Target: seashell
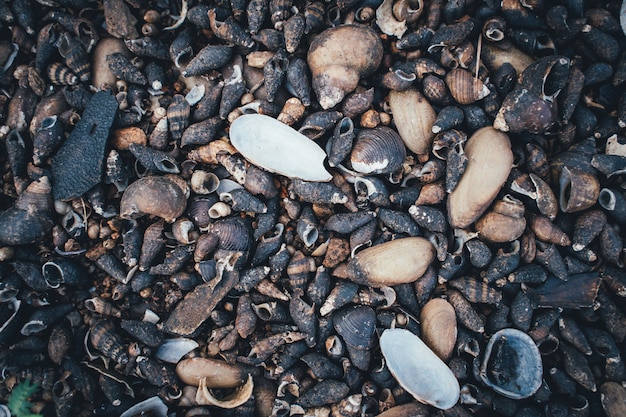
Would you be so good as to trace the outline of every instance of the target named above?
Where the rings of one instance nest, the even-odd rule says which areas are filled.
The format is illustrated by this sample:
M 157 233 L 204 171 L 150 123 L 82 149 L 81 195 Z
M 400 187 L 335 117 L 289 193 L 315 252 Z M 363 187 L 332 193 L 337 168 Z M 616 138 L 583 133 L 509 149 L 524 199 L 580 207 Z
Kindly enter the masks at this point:
M 189 189 L 186 184 L 179 181 L 177 177 L 167 175 L 165 176 L 158 176 L 143 177 L 131 184 L 124 192 L 120 205 L 120 215 L 124 218 L 132 219 L 140 217 L 147 214 L 154 215 L 164 218 L 167 222 L 172 222 L 184 212 L 186 205 L 186 201 L 189 195 Z
M 318 383 L 300 395 L 297 401 L 300 406 L 308 408 L 315 407 L 320 407 L 327 404 L 331 404 L 339 401 L 346 397 L 349 392 L 349 386 L 343 382 L 331 379 L 326 379 Z
M 103 2 L 104 14 L 107 32 L 116 38 L 131 39 L 135 39 L 139 37 L 139 35 L 136 29 L 137 20 L 129 8 L 127 4 L 122 1 L 116 0 L 107 0 Z
M 219 129 L 220 129 L 223 122 L 219 117 L 213 117 L 191 125 L 184 130 L 180 142 L 182 148 L 190 145 L 204 145 L 212 141 L 216 138 Z M 158 128 L 158 124 L 156 130 Z
M 267 91 L 267 99 L 269 102 L 273 102 L 278 91 L 281 86 L 289 65 L 289 61 L 286 56 L 285 51 L 281 49 L 271 58 L 267 61 L 263 68 L 264 79 L 265 87 Z
M 70 69 L 66 66 L 60 63 L 54 63 L 47 67 L 47 73 L 48 77 L 53 84 L 58 85 L 69 85 L 69 86 L 78 84 L 78 77 L 72 73 Z
M 514 329 L 502 329 L 491 336 L 484 353 L 479 375 L 482 381 L 500 394 L 513 399 L 519 399 L 526 398 L 534 394 L 541 387 L 543 369 L 541 357 L 534 341 L 524 332 Z
M 398 383 L 417 400 L 423 403 L 431 405 L 440 409 L 448 409 L 455 405 L 460 395 L 460 388 L 456 379 L 448 367 L 419 338 L 409 331 L 404 329 L 386 329 L 380 339 L 381 350 L 386 361 L 387 366 Z
M 175 159 L 165 152 L 145 146 L 133 143 L 130 142 L 129 149 L 135 157 L 147 170 L 160 172 L 164 173 L 175 174 L 180 172 Z
M 341 336 L 346 345 L 352 364 L 358 368 L 364 370 L 368 369 L 369 365 L 369 352 L 374 342 L 373 336 L 375 329 L 375 313 L 372 308 L 365 306 L 355 306 L 338 311 L 333 317 L 333 325 L 339 336 Z
M 445 214 L 440 210 L 436 208 L 423 205 L 410 205 L 408 212 L 412 219 L 420 226 L 433 232 L 444 233 L 446 232 L 448 226 L 445 218 Z
M 584 210 L 595 204 L 598 199 L 600 191 L 600 187 L 597 177 L 594 175 L 575 168 L 570 168 L 563 165 L 559 179 L 560 192 L 559 197 L 559 205 L 562 211 L 568 213 Z
M 165 44 L 152 37 L 145 37 L 137 39 L 136 38 L 126 38 L 124 41 L 126 48 L 131 52 L 136 55 L 162 60 L 170 60 L 168 48 Z
M 33 162 L 37 165 L 41 165 L 47 157 L 55 151 L 59 146 L 64 138 L 64 127 L 56 115 L 52 116 L 49 116 L 43 119 L 37 131 L 33 136 Z
M 306 27 L 306 20 L 303 14 L 298 12 L 294 14 L 285 21 L 283 27 L 283 32 L 284 34 L 286 51 L 290 54 L 292 54 L 297 50 L 305 31 Z
M 148 413 L 157 417 L 164 417 L 167 415 L 168 407 L 158 396 L 154 396 L 142 401 L 137 403 L 122 413 L 119 417 L 131 417 L 137 415 L 137 414 Z
M 113 324 L 106 319 L 97 319 L 92 324 L 88 333 L 89 341 L 93 347 L 109 358 L 112 359 L 122 365 L 128 363 L 129 357 L 124 346 L 122 345 L 121 340 L 115 332 L 115 328 Z
M 311 43 L 308 53 L 307 59 L 313 78 L 312 82 L 313 88 L 323 109 L 328 109 L 341 102 L 346 94 L 352 92 L 356 87 L 360 78 L 371 74 L 379 65 L 382 59 L 382 43 L 373 30 L 365 26 L 349 25 L 343 25 L 338 27 L 328 29 L 318 35 Z M 353 47 L 358 44 L 358 48 Z
M 399 135 L 394 131 L 387 127 L 383 126 L 373 129 L 363 129 L 358 134 L 350 156 L 351 166 L 358 172 L 365 174 L 372 174 L 389 173 L 399 170 L 406 156 L 406 150 Z
M 110 54 L 106 56 L 106 61 L 112 73 L 121 80 L 131 83 L 142 85 L 147 85 L 147 79 L 141 72 L 125 54 L 120 52 Z
M 189 104 L 182 95 L 176 94 L 167 109 L 167 117 L 169 130 L 174 140 L 180 140 L 184 131 L 189 125 L 190 108 Z
M 489 93 L 489 90 L 487 86 L 483 84 L 481 80 L 473 77 L 475 76 L 468 71 L 460 68 L 453 69 L 446 75 L 445 80 L 449 90 L 456 102 L 462 105 L 466 105 L 471 104 L 486 97 Z
M 420 237 L 409 237 L 376 245 L 358 252 L 350 261 L 347 266 L 347 275 L 351 280 L 360 284 L 375 287 L 386 286 L 413 282 L 423 275 L 427 268 L 434 259 L 435 249 L 429 241 Z M 392 257 L 398 260 L 390 269 L 386 260 Z M 412 262 L 401 262 L 406 258 L 411 258 Z
M 491 242 L 509 242 L 518 239 L 522 234 L 526 227 L 526 221 L 524 217 L 525 208 L 522 202 L 508 194 L 503 199 L 494 203 L 492 211 L 482 216 L 476 223 L 476 230 L 480 233 L 480 237 Z
M 392 10 L 394 17 L 400 22 L 405 21 L 409 24 L 413 23 L 418 20 L 424 10 L 424 3 L 420 0 L 399 0 L 394 2 Z
M 616 39 L 611 35 L 591 25 L 587 24 L 582 27 L 581 32 L 581 39 L 585 45 L 592 49 L 594 55 L 601 60 L 606 62 L 613 63 L 618 59 L 619 53 L 619 45 Z
M 311 86 L 310 83 L 310 78 L 306 62 L 300 58 L 295 58 L 290 61 L 286 73 L 288 85 L 293 89 L 294 93 L 304 106 L 309 106 L 311 102 L 310 95 Z
M 195 57 L 190 61 L 182 72 L 184 77 L 206 74 L 213 70 L 221 68 L 230 61 L 233 51 L 233 47 L 226 45 L 207 45 L 197 53 Z
M 116 150 L 112 149 L 106 159 L 105 179 L 105 183 L 110 184 L 114 184 L 118 192 L 123 192 L 126 188 L 128 184 L 128 173 L 123 164 L 122 158 Z
M 468 159 L 468 164 L 457 186 L 449 195 L 447 204 L 449 220 L 452 227 L 459 228 L 467 227 L 479 217 L 491 203 L 508 177 L 513 160 L 512 154 L 508 137 L 504 134 L 490 127 L 486 127 L 475 132 L 466 144 L 465 153 Z
M 403 141 L 407 148 L 418 155 L 428 154 L 434 138 L 432 130 L 436 117 L 436 113 L 426 99 L 417 90 L 411 89 L 403 92 L 397 91 L 391 91 L 389 94 L 389 104 L 393 114 L 394 122 Z
M 204 195 L 209 194 L 217 190 L 220 184 L 220 180 L 214 173 L 201 170 L 195 170 L 192 175 L 190 182 L 191 190 L 195 193 Z
M 66 32 L 60 35 L 57 45 L 59 53 L 65 60 L 67 65 L 78 77 L 83 82 L 87 82 L 91 79 L 90 64 L 87 51 L 81 42 L 69 35 L 70 34 Z
M 393 0 L 385 0 L 376 10 L 376 23 L 380 30 L 387 35 L 402 38 L 407 29 L 406 19 L 399 19 L 394 9 L 395 4 L 400 3 Z M 406 7 L 401 6 L 403 5 L 398 5 L 398 12 L 399 12 L 406 15 L 406 10 L 401 10 Z M 408 6 L 408 2 L 404 4 Z
M 254 164 L 268 171 L 277 173 L 292 178 L 301 178 L 307 181 L 328 181 L 332 178 L 323 166 L 323 161 L 326 156 L 325 152 L 317 145 L 301 134 L 270 117 L 256 114 L 258 115 L 244 115 L 236 119 L 231 125 L 230 132 L 231 142 L 243 156 Z M 306 157 L 306 165 L 297 156 Z M 289 158 L 281 158 L 282 154 L 289 155 Z
M 114 317 L 121 318 L 121 311 L 116 306 L 109 302 L 99 297 L 94 297 L 89 299 L 85 300 L 85 306 L 89 311 L 100 314 Z
M 451 355 L 456 343 L 457 327 L 456 314 L 453 307 L 448 302 L 441 298 L 436 298 L 429 301 L 421 310 L 420 317 L 422 336 L 425 344 L 443 361 L 447 361 Z
M 243 29 L 236 21 L 234 17 L 230 16 L 223 20 L 217 16 L 216 9 L 211 9 L 207 12 L 212 32 L 219 38 L 227 42 L 232 43 L 247 48 L 254 46 L 254 41 Z

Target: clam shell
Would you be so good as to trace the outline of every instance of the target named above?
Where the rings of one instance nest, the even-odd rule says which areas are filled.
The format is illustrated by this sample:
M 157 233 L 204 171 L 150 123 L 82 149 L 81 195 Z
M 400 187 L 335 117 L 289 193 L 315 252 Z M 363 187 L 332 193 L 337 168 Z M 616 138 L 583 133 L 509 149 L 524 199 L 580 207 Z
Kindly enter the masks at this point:
M 490 127 L 484 127 L 474 133 L 467 142 L 465 153 L 468 159 L 467 167 L 457 186 L 449 196 L 447 204 L 450 225 L 455 228 L 465 228 L 475 221 L 487 208 L 491 203 L 508 177 L 513 164 L 513 156 L 509 139 L 507 135 Z
M 181 360 L 176 367 L 176 372 L 178 376 L 184 383 L 189 385 L 198 386 L 201 380 L 205 378 L 205 386 L 209 388 L 233 388 L 243 385 L 247 378 L 248 374 L 243 367 L 229 364 L 223 361 L 215 359 L 197 357 Z
M 124 218 L 136 218 L 146 214 L 160 216 L 168 221 L 172 221 L 184 213 L 186 205 L 186 201 L 189 194 L 189 187 L 180 183 L 180 181 L 175 181 L 175 176 L 153 176 L 141 178 L 131 184 L 125 191 L 122 197 L 120 205 L 120 215 Z
M 434 298 L 427 303 L 422 309 L 420 316 L 422 336 L 424 341 L 435 353 L 439 358 L 445 361 L 450 357 L 456 343 L 457 335 L 457 323 L 456 314 L 453 306 L 445 300 L 441 298 Z
M 460 388 L 457 380 L 453 373 L 439 357 L 418 337 L 406 329 L 386 329 L 380 339 L 380 347 L 388 368 L 398 383 L 417 400 L 441 409 L 449 409 L 457 403 L 460 395 Z
M 535 343 L 529 335 L 517 329 L 507 328 L 495 333 L 490 339 L 485 350 L 485 354 L 480 369 L 480 377 L 482 381 L 500 394 L 513 399 L 520 399 L 529 397 L 535 393 L 541 385 L 543 372 L 542 359 Z
M 292 178 L 299 178 L 306 181 L 329 181 L 333 178 L 326 170 L 323 164 L 326 154 L 317 144 L 288 126 L 268 116 L 258 114 L 242 115 L 234 121 L 230 128 L 230 139 L 233 146 L 249 161 L 265 170 Z
M 365 249 L 357 253 L 347 265 L 348 278 L 357 283 L 374 287 L 391 286 L 399 284 L 414 282 L 421 277 L 435 257 L 435 248 L 428 240 L 421 237 L 409 237 L 387 242 Z M 395 260 L 390 264 L 389 259 Z
M 406 155 L 406 149 L 399 135 L 393 130 L 387 127 L 382 126 L 374 129 L 362 129 L 357 136 L 350 158 L 353 169 L 358 172 L 365 174 L 379 174 L 395 172 L 401 168 Z
M 433 126 L 437 115 L 432 107 L 422 94 L 413 89 L 405 91 L 390 91 L 389 96 L 389 104 L 393 114 L 394 122 L 403 141 L 407 148 L 419 155 L 426 154 L 429 152 L 435 135 L 432 131 Z

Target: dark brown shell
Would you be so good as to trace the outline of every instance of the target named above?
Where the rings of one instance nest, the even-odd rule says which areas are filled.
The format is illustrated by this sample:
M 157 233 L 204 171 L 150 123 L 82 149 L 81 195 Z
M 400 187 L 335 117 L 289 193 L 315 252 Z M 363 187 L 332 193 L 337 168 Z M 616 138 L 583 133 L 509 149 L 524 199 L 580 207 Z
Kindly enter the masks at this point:
M 167 175 L 168 176 L 151 176 L 141 178 L 131 184 L 124 192 L 120 205 L 120 215 L 124 218 L 136 218 L 146 215 L 155 215 L 163 218 L 169 221 L 173 221 L 184 212 L 186 205 L 186 201 L 189 195 L 189 189 L 186 183 L 179 181 L 176 177 Z
M 74 74 L 73 74 L 69 68 L 61 63 L 56 62 L 50 65 L 47 69 L 47 73 L 48 77 L 53 84 L 60 85 L 74 85 L 78 84 L 78 77 Z
M 121 344 L 121 339 L 115 331 L 114 325 L 109 321 L 105 319 L 98 319 L 91 327 L 89 334 L 89 341 L 94 347 L 106 356 L 123 365 L 129 362 L 129 356 L 125 347 Z
M 233 50 L 232 46 L 222 45 L 207 45 L 197 53 L 195 57 L 191 60 L 187 66 L 182 72 L 183 77 L 188 77 L 196 75 L 206 74 L 212 70 L 221 68 L 223 66 L 231 59 Z
M 184 130 L 188 127 L 190 118 L 190 104 L 185 100 L 184 96 L 178 94 L 173 97 L 173 99 L 167 110 L 167 117 L 169 129 L 174 139 L 179 140 L 182 136 Z
M 251 249 L 253 241 L 251 228 L 247 223 L 240 219 L 231 217 L 231 218 L 222 219 L 217 221 L 211 225 L 211 232 L 217 235 L 219 239 L 219 248 L 223 250 L 232 251 L 247 251 Z
M 357 136 L 350 158 L 352 168 L 358 172 L 365 174 L 378 174 L 395 172 L 400 169 L 406 156 L 406 149 L 404 144 L 397 132 L 385 126 L 372 129 L 367 129 L 361 130 Z
M 91 68 L 88 54 L 82 43 L 72 37 L 66 32 L 60 36 L 58 43 L 59 54 L 64 58 L 67 65 L 78 77 L 83 82 L 88 82 L 91 77 Z

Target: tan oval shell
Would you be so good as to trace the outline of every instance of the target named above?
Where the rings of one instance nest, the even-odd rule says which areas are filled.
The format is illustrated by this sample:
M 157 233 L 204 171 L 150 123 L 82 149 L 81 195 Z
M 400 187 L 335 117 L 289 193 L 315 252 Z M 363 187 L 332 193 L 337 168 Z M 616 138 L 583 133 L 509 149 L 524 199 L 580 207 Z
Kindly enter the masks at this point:
M 399 134 L 407 148 L 418 155 L 429 154 L 435 134 L 431 131 L 436 119 L 436 113 L 426 98 L 416 90 L 410 89 L 405 91 L 390 91 L 389 96 L 389 104 L 391 108 L 395 125 Z
M 329 181 L 333 178 L 326 170 L 323 164 L 327 154 L 315 142 L 288 126 L 271 117 L 259 114 L 240 115 L 232 124 L 230 130 L 230 139 L 232 144 L 248 161 L 268 171 L 292 178 L 299 178 L 305 181 Z
M 509 139 L 506 134 L 488 126 L 480 129 L 473 134 L 466 144 L 465 153 L 468 159 L 468 164 L 457 186 L 448 197 L 447 206 L 450 225 L 454 228 L 465 228 L 481 216 L 491 203 L 508 177 L 513 164 L 513 156 Z
M 371 75 L 381 63 L 383 55 L 383 45 L 377 33 L 370 26 L 360 25 L 342 25 L 327 29 L 315 37 L 311 43 L 307 56 L 307 60 L 312 76 L 312 86 L 323 109 L 329 109 L 342 101 L 345 95 L 355 90 L 361 77 Z
M 428 240 L 421 237 L 408 237 L 387 242 L 367 248 L 357 253 L 349 262 L 346 269 L 348 278 L 357 283 L 374 287 L 391 286 L 415 281 L 422 276 L 435 257 L 435 248 Z
M 188 385 L 199 386 L 201 379 L 205 379 L 206 388 L 232 388 L 241 386 L 245 383 L 248 373 L 241 367 L 229 364 L 221 360 L 206 358 L 195 357 L 182 360 L 176 365 L 176 372 L 181 381 Z
M 388 368 L 398 383 L 417 400 L 441 409 L 449 409 L 457 403 L 460 395 L 460 388 L 457 379 L 449 368 L 421 339 L 406 329 L 386 329 L 380 339 L 380 347 Z
M 352 167 L 355 171 L 365 174 L 379 174 L 395 172 L 401 168 L 406 156 L 406 149 L 399 135 L 393 130 L 387 127 L 384 126 L 373 129 L 364 129 L 360 131 L 351 152 L 350 159 Z
M 504 199 L 494 203 L 493 209 L 476 221 L 476 230 L 480 233 L 480 237 L 491 242 L 503 243 L 512 241 L 520 237 L 524 232 L 526 225 L 526 221 L 524 217 L 525 208 L 522 202 L 507 194 Z
M 445 361 L 451 356 L 457 339 L 457 320 L 454 308 L 449 302 L 441 298 L 434 298 L 427 303 L 422 309 L 420 315 L 422 340 L 428 345 L 439 358 Z
M 132 183 L 125 191 L 122 197 L 120 205 L 120 214 L 122 218 L 136 218 L 146 215 L 155 215 L 163 218 L 169 222 L 173 221 L 183 213 L 186 207 L 186 202 L 189 195 L 189 188 L 181 178 L 171 175 L 164 176 L 153 176 L 143 177 Z

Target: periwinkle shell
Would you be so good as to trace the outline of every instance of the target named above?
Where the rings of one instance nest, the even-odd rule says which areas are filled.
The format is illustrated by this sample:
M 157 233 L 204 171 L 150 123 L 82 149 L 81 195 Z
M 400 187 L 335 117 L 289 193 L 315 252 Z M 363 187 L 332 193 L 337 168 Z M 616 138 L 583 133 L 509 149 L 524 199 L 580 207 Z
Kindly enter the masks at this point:
M 460 395 L 460 389 L 457 379 L 447 365 L 418 337 L 406 329 L 386 329 L 380 339 L 380 347 L 388 368 L 398 383 L 417 400 L 441 409 L 449 409 L 457 403 Z
M 326 154 L 317 144 L 288 126 L 271 117 L 259 114 L 240 115 L 230 126 L 230 139 L 233 146 L 249 161 L 265 170 L 292 178 L 299 178 L 305 181 L 330 181 L 332 177 L 326 170 L 323 165 Z

